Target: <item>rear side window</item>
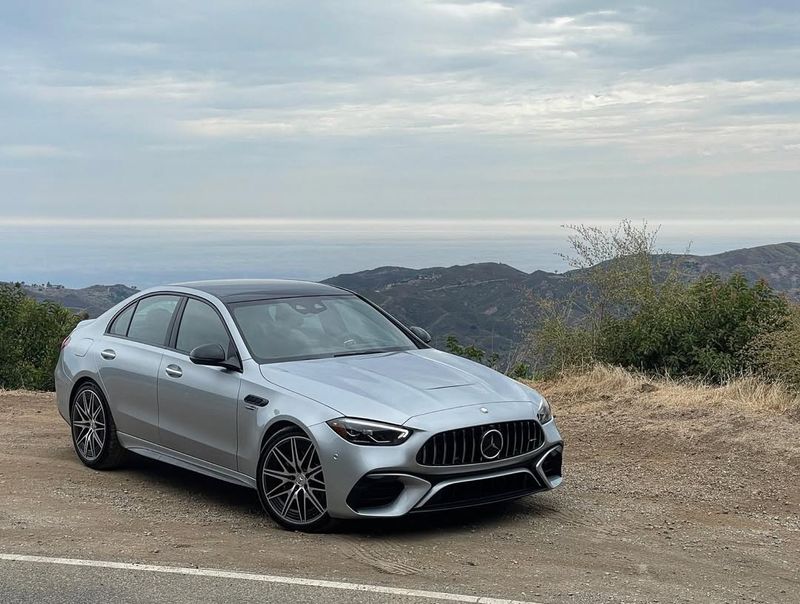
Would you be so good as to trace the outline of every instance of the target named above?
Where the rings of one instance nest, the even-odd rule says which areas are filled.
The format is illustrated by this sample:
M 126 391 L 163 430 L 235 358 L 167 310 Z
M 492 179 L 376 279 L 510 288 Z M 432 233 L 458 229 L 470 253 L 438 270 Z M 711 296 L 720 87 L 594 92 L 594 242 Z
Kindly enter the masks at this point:
M 217 313 L 210 305 L 195 299 L 188 298 L 181 320 L 177 337 L 176 348 L 183 352 L 189 352 L 197 346 L 209 344 L 218 344 L 229 354 L 230 339 L 227 331 L 222 321 Z
M 114 335 L 125 336 L 127 335 L 128 329 L 134 312 L 136 307 L 136 302 L 130 305 L 117 316 L 112 323 L 109 329 L 109 333 Z
M 137 305 L 129 326 L 127 336 L 131 339 L 148 344 L 162 346 L 166 345 L 167 332 L 174 312 L 179 302 L 179 297 L 172 295 L 153 295 L 140 300 Z

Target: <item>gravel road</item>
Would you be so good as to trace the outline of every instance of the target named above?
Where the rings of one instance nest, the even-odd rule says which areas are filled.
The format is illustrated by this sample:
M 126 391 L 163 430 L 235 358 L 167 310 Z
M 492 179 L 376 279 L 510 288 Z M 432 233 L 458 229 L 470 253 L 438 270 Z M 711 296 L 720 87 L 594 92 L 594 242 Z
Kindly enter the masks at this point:
M 308 535 L 280 530 L 261 513 L 255 492 L 137 457 L 118 472 L 95 472 L 82 466 L 73 453 L 66 424 L 58 416 L 51 393 L 0 392 L 0 552 L 220 569 L 547 602 L 666 602 L 800 602 L 800 421 L 783 416 L 649 402 L 647 394 L 612 396 L 603 401 L 567 402 L 547 390 L 566 441 L 566 479 L 562 489 L 498 507 L 391 521 L 345 524 L 335 535 Z M 121 584 L 115 570 L 67 569 L 0 561 L 0 601 L 56 601 L 88 584 L 116 585 L 124 601 L 152 601 L 155 589 L 165 598 L 178 593 L 204 594 L 210 602 L 222 593 L 287 602 L 286 587 L 253 585 L 230 587 L 211 579 L 137 578 Z M 345 597 L 297 587 L 296 600 L 335 602 Z M 379 597 L 356 594 L 356 601 L 382 601 Z

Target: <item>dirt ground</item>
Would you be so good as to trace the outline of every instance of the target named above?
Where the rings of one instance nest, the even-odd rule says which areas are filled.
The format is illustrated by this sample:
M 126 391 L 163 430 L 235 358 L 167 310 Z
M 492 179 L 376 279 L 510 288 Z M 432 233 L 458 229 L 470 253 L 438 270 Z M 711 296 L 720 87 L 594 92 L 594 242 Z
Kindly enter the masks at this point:
M 138 457 L 119 471 L 96 472 L 83 467 L 73 453 L 67 427 L 56 411 L 52 394 L 3 392 L 0 400 L 0 552 L 181 565 L 293 575 L 548 602 L 670 602 L 800 602 L 800 422 L 788 416 L 693 404 L 666 405 L 651 393 L 632 388 L 584 401 L 555 387 L 547 391 L 566 441 L 565 478 L 563 488 L 499 507 L 439 515 L 416 516 L 394 522 L 346 523 L 336 534 L 308 535 L 279 530 L 260 510 L 256 493 Z

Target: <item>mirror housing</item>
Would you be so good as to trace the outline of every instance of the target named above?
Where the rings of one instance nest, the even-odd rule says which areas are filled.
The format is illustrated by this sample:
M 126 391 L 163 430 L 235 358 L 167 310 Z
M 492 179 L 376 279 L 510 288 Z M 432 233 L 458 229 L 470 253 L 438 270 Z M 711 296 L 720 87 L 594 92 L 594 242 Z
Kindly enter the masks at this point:
M 189 354 L 191 362 L 198 365 L 217 366 L 227 369 L 239 371 L 243 370 L 237 359 L 229 359 L 225 351 L 221 345 L 215 343 L 213 344 L 206 344 L 195 347 Z
M 430 343 L 432 339 L 431 335 L 424 329 L 420 327 L 416 326 L 412 326 L 408 328 L 414 335 L 426 344 Z

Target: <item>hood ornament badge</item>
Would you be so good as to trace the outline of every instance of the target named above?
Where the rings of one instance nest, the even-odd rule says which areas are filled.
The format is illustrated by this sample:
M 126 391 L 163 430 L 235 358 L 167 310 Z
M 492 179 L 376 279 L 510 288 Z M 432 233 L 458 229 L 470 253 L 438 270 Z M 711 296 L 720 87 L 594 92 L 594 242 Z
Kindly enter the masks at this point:
M 489 410 L 485 407 L 481 407 L 480 410 L 480 412 L 484 414 L 488 414 Z

